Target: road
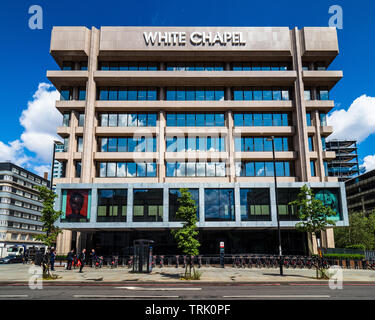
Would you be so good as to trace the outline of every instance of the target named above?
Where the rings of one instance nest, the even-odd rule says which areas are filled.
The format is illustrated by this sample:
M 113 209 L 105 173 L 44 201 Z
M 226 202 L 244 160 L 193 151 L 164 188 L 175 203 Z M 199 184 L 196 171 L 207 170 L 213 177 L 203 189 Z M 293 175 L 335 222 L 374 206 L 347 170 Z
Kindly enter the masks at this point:
M 190 284 L 173 283 L 163 284 L 158 283 L 152 284 L 137 284 L 120 282 L 122 283 L 102 284 L 45 284 L 42 290 L 36 289 L 32 290 L 26 285 L 0 285 L 0 300 L 5 300 L 9 299 L 14 300 L 20 299 L 45 300 L 106 300 L 119 299 L 130 300 L 134 299 L 143 300 L 155 299 L 164 300 L 276 300 L 375 300 L 375 283 L 344 283 L 343 288 L 334 290 L 330 289 L 327 284 L 280 283 L 272 283 L 261 284 L 257 283 L 215 284 L 202 283 Z

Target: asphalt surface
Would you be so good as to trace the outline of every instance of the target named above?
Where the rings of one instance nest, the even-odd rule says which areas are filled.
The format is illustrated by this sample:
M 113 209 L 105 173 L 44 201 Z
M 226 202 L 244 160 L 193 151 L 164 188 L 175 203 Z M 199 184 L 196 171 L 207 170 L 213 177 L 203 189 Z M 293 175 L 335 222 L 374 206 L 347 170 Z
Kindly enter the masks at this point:
M 207 300 L 321 300 L 375 300 L 375 283 L 344 283 L 342 289 L 330 289 L 327 283 L 276 283 L 254 283 L 218 284 L 198 283 L 190 284 L 174 283 L 162 284 L 158 283 L 150 284 L 135 284 L 123 283 L 99 284 L 43 284 L 43 289 L 30 289 L 27 284 L 7 284 L 0 285 L 0 300 L 114 300 Z

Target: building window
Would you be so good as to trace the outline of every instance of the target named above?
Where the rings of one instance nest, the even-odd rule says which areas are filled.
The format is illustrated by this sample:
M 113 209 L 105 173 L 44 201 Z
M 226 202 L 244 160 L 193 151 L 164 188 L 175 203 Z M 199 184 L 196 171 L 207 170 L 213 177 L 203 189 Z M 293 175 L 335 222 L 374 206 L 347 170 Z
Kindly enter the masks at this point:
M 85 118 L 85 114 L 83 113 L 79 113 L 78 118 L 78 126 L 80 127 L 84 127 Z
M 75 164 L 75 171 L 76 175 L 74 175 L 78 178 L 82 177 L 81 176 L 81 161 L 76 161 Z
M 311 113 L 309 112 L 306 113 L 306 118 L 307 126 L 312 126 L 311 115 Z
M 236 176 L 241 177 L 257 177 L 274 176 L 274 171 L 273 162 L 236 162 L 235 166 Z M 291 162 L 278 161 L 275 163 L 276 169 L 276 176 L 281 177 L 289 177 L 293 176 L 293 167 Z
M 133 222 L 159 222 L 163 221 L 163 189 L 134 189 L 133 194 Z
M 235 217 L 234 202 L 235 204 L 234 195 L 234 189 L 204 189 L 205 203 L 205 221 L 234 221 Z
M 121 113 L 119 114 L 100 114 L 100 126 L 105 127 L 155 127 L 157 122 L 157 113 L 133 113 L 129 114 Z
M 224 113 L 167 113 L 166 118 L 166 126 L 177 127 L 221 127 L 225 126 L 225 118 Z
M 64 113 L 63 116 L 63 126 L 65 127 L 69 127 L 70 125 L 70 113 Z
M 240 189 L 241 218 L 241 221 L 271 221 L 270 195 L 269 189 L 265 188 L 255 188 L 251 189 Z
M 318 96 L 318 100 L 329 100 L 329 90 L 326 88 L 318 88 L 317 92 Z
M 99 138 L 99 145 L 98 150 L 101 152 L 156 152 L 157 146 L 156 137 L 126 137 L 122 138 L 112 137 L 105 137 L 103 138 Z
M 313 142 L 313 138 L 314 137 L 310 136 L 308 138 L 309 151 L 312 152 L 314 151 Z
M 77 137 L 77 152 L 83 152 L 83 137 Z
M 97 222 L 126 222 L 127 208 L 127 189 L 102 189 L 98 191 L 98 201 Z
M 327 126 L 327 114 L 325 113 L 319 113 L 320 121 L 320 125 L 323 126 Z
M 98 88 L 98 95 L 97 100 L 119 100 L 123 101 L 150 100 L 158 100 L 158 89 L 153 87 L 106 87 Z
M 243 137 L 239 138 L 235 138 L 235 151 L 240 152 L 272 152 L 272 141 L 269 141 L 267 137 Z M 281 152 L 286 151 L 291 151 L 291 140 L 286 137 L 275 137 L 274 140 L 275 147 L 275 151 Z
M 126 177 L 130 178 L 137 177 L 156 177 L 156 162 L 141 162 L 137 163 L 133 162 L 98 162 L 98 177 L 119 177 L 121 178 Z
M 278 210 L 279 216 L 281 221 L 294 221 L 299 220 L 297 216 L 297 209 L 296 207 L 289 204 L 291 202 L 296 200 L 298 195 L 300 193 L 300 189 L 286 188 L 278 189 L 277 188 L 278 195 L 277 193 L 278 199 Z
M 236 71 L 283 71 L 290 70 L 290 67 L 291 68 L 289 63 L 281 62 L 267 62 L 263 63 L 257 62 L 236 62 L 231 64 L 231 70 Z
M 311 93 L 311 89 L 305 89 L 304 92 L 304 97 L 306 101 L 310 101 L 312 96 Z
M 73 89 L 71 88 L 62 87 L 60 93 L 60 100 L 66 100 L 64 101 L 73 100 Z
M 214 101 L 224 101 L 224 87 L 211 87 L 213 88 L 204 87 L 200 88 L 196 87 L 167 87 L 166 90 L 166 100 L 173 101 L 203 101 L 207 100 Z
M 251 127 L 256 126 L 289 126 L 290 121 L 289 120 L 290 115 L 286 113 L 234 113 L 234 126 L 237 127 L 247 126 Z
M 232 89 L 232 100 L 241 100 L 239 101 L 245 100 L 249 101 L 253 100 L 257 101 L 266 100 L 290 100 L 290 90 L 286 88 L 267 88 L 245 87 L 237 87 Z
M 207 152 L 205 151 L 216 152 L 225 152 L 225 142 L 224 137 L 192 137 L 166 137 L 166 152 L 181 152 L 198 151 Z
M 169 177 L 226 177 L 226 167 L 225 162 L 166 162 L 166 176 Z
M 178 210 L 179 206 L 178 198 L 181 196 L 180 191 L 180 189 L 169 189 L 169 221 L 182 221 L 178 219 L 177 220 L 176 214 Z M 188 189 L 191 195 L 191 198 L 195 201 L 195 205 L 197 210 L 197 218 L 199 221 L 199 189 Z
M 313 161 L 310 161 L 311 176 L 314 177 L 316 176 L 316 174 L 315 161 L 311 160 Z
M 321 138 L 322 146 L 322 150 L 325 151 L 326 151 L 327 147 L 326 146 L 326 138 L 324 137 Z
M 78 100 L 86 100 L 86 88 L 84 87 L 79 87 L 78 90 Z
M 167 71 L 223 71 L 224 69 L 224 63 L 219 62 L 215 63 L 199 62 L 170 62 L 172 63 L 167 63 L 166 68 Z
M 63 152 L 68 152 L 69 144 L 69 137 L 65 137 L 67 138 L 64 138 L 63 148 Z
M 99 63 L 98 70 L 107 71 L 154 71 L 159 70 L 159 66 L 158 63 L 152 62 L 122 62 L 106 61 L 102 61 L 100 62 Z

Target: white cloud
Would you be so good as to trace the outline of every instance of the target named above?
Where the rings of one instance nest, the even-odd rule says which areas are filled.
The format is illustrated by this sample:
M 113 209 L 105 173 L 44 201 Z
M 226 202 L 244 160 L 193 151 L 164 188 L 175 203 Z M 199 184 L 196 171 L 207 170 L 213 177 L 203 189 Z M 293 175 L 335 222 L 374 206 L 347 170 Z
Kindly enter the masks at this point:
M 22 143 L 18 140 L 14 140 L 16 141 L 13 141 L 8 144 L 6 144 L 0 141 L 0 161 L 10 161 L 16 164 L 21 166 L 25 164 L 28 160 L 28 158 L 23 152 L 23 148 Z
M 375 97 L 370 97 L 366 95 L 363 95 L 356 99 L 347 110 L 342 109 L 334 111 L 328 118 L 328 124 L 333 127 L 334 131 L 328 140 L 337 139 L 354 139 L 361 143 L 371 135 L 375 133 Z
M 21 125 L 26 129 L 21 136 L 24 147 L 35 153 L 37 158 L 46 162 L 50 162 L 52 158 L 53 148 L 53 140 L 60 140 L 56 133 L 56 129 L 62 121 L 62 116 L 55 107 L 55 102 L 59 97 L 59 93 L 55 90 L 50 90 L 52 85 L 45 83 L 40 83 L 37 90 L 33 96 L 34 101 L 29 101 L 27 109 L 23 111 L 20 120 Z
M 363 165 L 360 167 L 364 167 L 366 171 L 367 172 L 375 169 L 375 154 L 373 155 L 365 156 Z
M 42 177 L 44 177 L 44 173 L 47 172 L 50 178 L 51 170 L 51 166 L 49 165 L 41 165 L 39 166 L 34 166 L 33 168 L 35 173 Z
M 50 164 L 52 160 L 53 146 L 53 140 L 61 140 L 56 133 L 56 128 L 62 123 L 62 116 L 55 107 L 55 102 L 59 97 L 59 93 L 50 84 L 44 83 L 40 83 L 37 90 L 33 96 L 33 100 L 28 102 L 27 107 L 22 113 L 20 119 L 20 124 L 25 128 L 20 138 L 8 143 L 0 142 L 0 161 L 9 161 L 33 171 L 43 176 L 43 172 L 50 172 Z M 28 150 L 36 155 L 30 156 L 26 155 Z

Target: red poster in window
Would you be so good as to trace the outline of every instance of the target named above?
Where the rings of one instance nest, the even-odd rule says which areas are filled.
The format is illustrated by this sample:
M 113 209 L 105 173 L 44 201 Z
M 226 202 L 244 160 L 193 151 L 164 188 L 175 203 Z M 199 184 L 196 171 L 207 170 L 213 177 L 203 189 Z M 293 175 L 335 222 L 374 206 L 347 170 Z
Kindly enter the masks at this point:
M 87 219 L 88 207 L 88 199 L 89 191 L 87 190 L 68 190 L 67 194 L 66 211 L 66 219 L 72 220 Z

